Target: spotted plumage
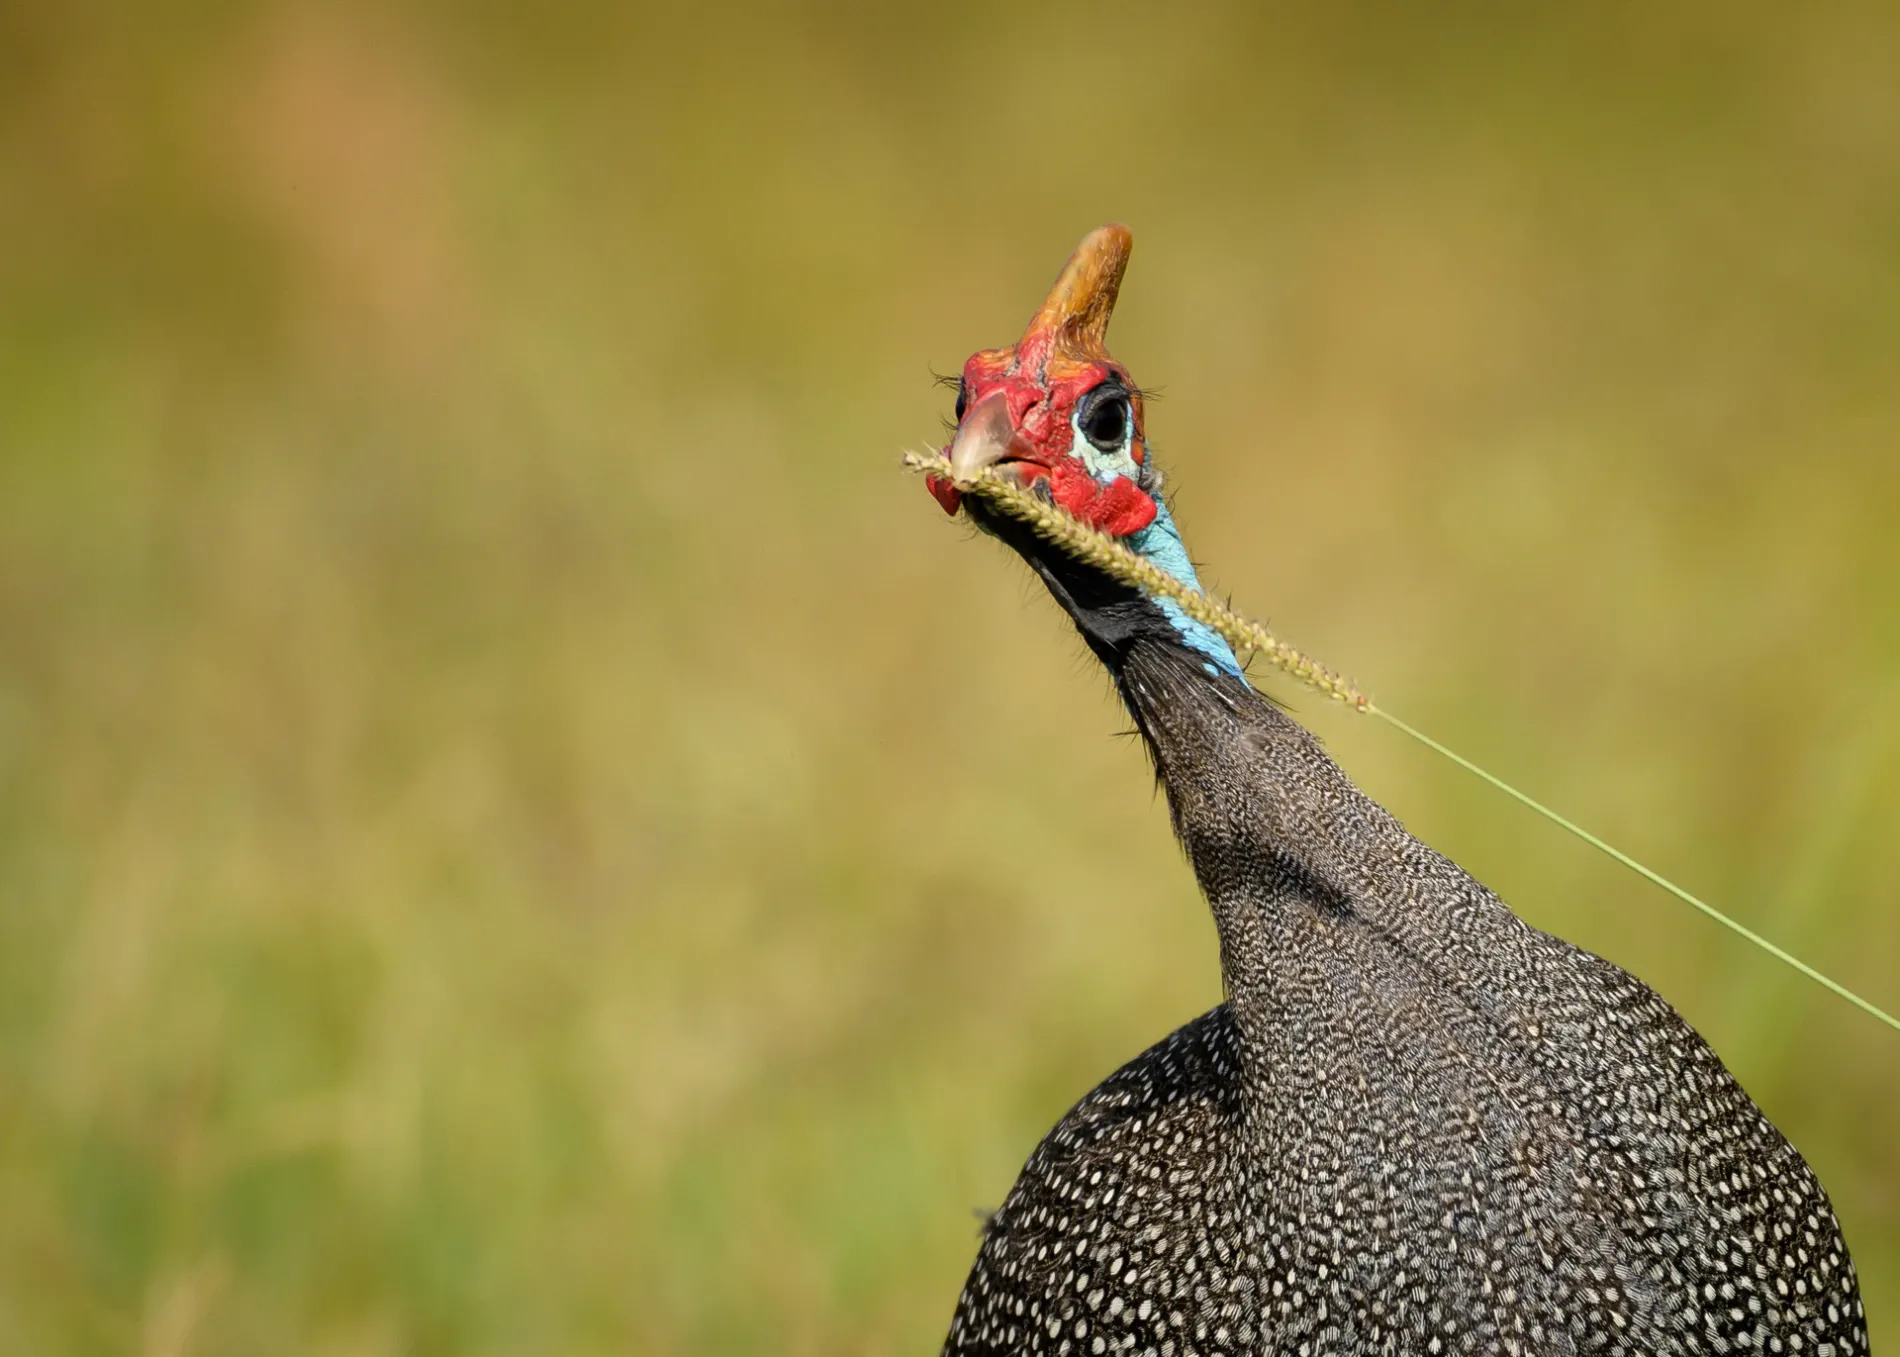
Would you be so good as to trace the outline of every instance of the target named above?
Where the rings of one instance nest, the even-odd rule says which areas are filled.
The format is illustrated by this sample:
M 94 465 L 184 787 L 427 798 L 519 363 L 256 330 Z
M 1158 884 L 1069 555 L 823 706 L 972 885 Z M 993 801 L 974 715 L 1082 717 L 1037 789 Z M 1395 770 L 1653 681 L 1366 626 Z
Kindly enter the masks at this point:
M 1866 1335 L 1853 1267 L 1821 1184 L 1693 1030 L 1656 993 L 1614 965 L 1535 929 L 1354 787 L 1310 734 L 1219 662 L 1177 616 L 970 503 L 976 521 L 1026 557 L 1110 672 L 1152 755 L 1180 838 L 1217 921 L 1226 1001 L 1135 1059 L 1077 1103 L 1036 1150 L 986 1231 L 943 1349 L 950 1354 L 1538 1354 L 1865 1353 Z M 984 447 L 947 450 L 987 465 L 1023 459 L 1025 481 L 1060 497 L 1062 477 L 1034 475 L 1029 448 L 992 423 Z M 1093 332 L 1071 346 L 1097 348 L 1127 245 L 1105 270 L 1099 232 L 1076 255 L 1096 268 Z M 1017 382 L 1037 378 L 983 354 Z

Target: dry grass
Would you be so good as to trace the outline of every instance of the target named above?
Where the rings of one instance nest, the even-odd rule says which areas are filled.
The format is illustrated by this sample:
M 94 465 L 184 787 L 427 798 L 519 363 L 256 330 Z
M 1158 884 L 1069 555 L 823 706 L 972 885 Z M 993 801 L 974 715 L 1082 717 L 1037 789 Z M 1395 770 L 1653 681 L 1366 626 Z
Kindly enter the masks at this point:
M 1074 238 L 1112 216 L 1138 232 L 1116 351 L 1169 397 L 1152 414 L 1185 527 L 1218 585 L 1391 706 L 1892 1006 L 1900 816 L 1900 262 L 1900 24 L 1887 9 L 1607 11 L 1550 24 L 1509 13 L 1327 17 L 1241 5 L 1168 18 L 1082 7 L 672 14 L 596 3 L 550 10 L 239 3 L 112 18 L 45 4 L 0 13 L 0 1349 L 40 1353 L 886 1353 L 934 1344 L 975 1246 L 975 1220 L 1065 1104 L 1122 1059 L 1218 997 L 1211 930 L 1104 685 L 1013 561 L 953 528 L 895 461 L 942 413 L 928 374 L 1013 335 Z M 1822 1172 L 1862 1264 L 1876 1342 L 1900 1334 L 1900 1042 L 1389 732 L 1290 692 L 1362 782 L 1531 917 L 1638 970 L 1687 1011 Z

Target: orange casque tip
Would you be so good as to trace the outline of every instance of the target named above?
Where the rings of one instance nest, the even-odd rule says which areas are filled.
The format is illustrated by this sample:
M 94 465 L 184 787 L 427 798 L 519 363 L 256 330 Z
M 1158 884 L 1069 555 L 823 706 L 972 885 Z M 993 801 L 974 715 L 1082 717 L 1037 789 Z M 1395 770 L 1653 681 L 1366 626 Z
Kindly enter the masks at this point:
M 1091 232 L 1076 247 L 1040 308 L 1025 329 L 1017 347 L 1019 351 L 1043 344 L 1069 358 L 1086 361 L 1107 358 L 1105 336 L 1132 248 L 1132 232 L 1120 223 L 1110 223 Z

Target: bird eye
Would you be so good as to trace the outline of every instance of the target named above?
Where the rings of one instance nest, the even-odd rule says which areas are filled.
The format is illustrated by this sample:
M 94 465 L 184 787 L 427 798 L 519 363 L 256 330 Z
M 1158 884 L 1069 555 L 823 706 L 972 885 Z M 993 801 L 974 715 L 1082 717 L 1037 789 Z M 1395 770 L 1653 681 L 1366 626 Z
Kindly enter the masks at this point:
M 1099 451 L 1112 453 L 1120 450 L 1126 438 L 1132 414 L 1127 393 L 1118 383 L 1110 381 L 1095 388 L 1085 396 L 1078 414 L 1078 425 L 1083 433 Z
M 959 380 L 958 393 L 955 405 L 955 417 L 959 424 L 967 411 L 969 390 L 967 381 Z

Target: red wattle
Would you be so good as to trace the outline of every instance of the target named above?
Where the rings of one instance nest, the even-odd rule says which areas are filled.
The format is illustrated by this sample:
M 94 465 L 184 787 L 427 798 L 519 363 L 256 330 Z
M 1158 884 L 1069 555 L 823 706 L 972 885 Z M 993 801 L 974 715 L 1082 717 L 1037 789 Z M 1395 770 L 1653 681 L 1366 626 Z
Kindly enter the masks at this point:
M 1116 538 L 1129 536 L 1149 526 L 1156 517 L 1157 509 L 1153 499 L 1127 478 L 1118 477 L 1106 486 L 1097 501 L 1095 522 L 1098 527 Z
M 926 475 L 927 488 L 949 514 L 953 516 L 960 510 L 961 494 L 949 479 L 933 475 Z
M 1132 481 L 1124 477 L 1116 477 L 1105 485 L 1095 480 L 1081 464 L 1070 458 L 1061 458 L 1050 470 L 1052 494 L 1057 504 L 1079 520 L 1117 537 L 1125 537 L 1141 530 L 1153 522 L 1157 511 L 1153 500 Z

